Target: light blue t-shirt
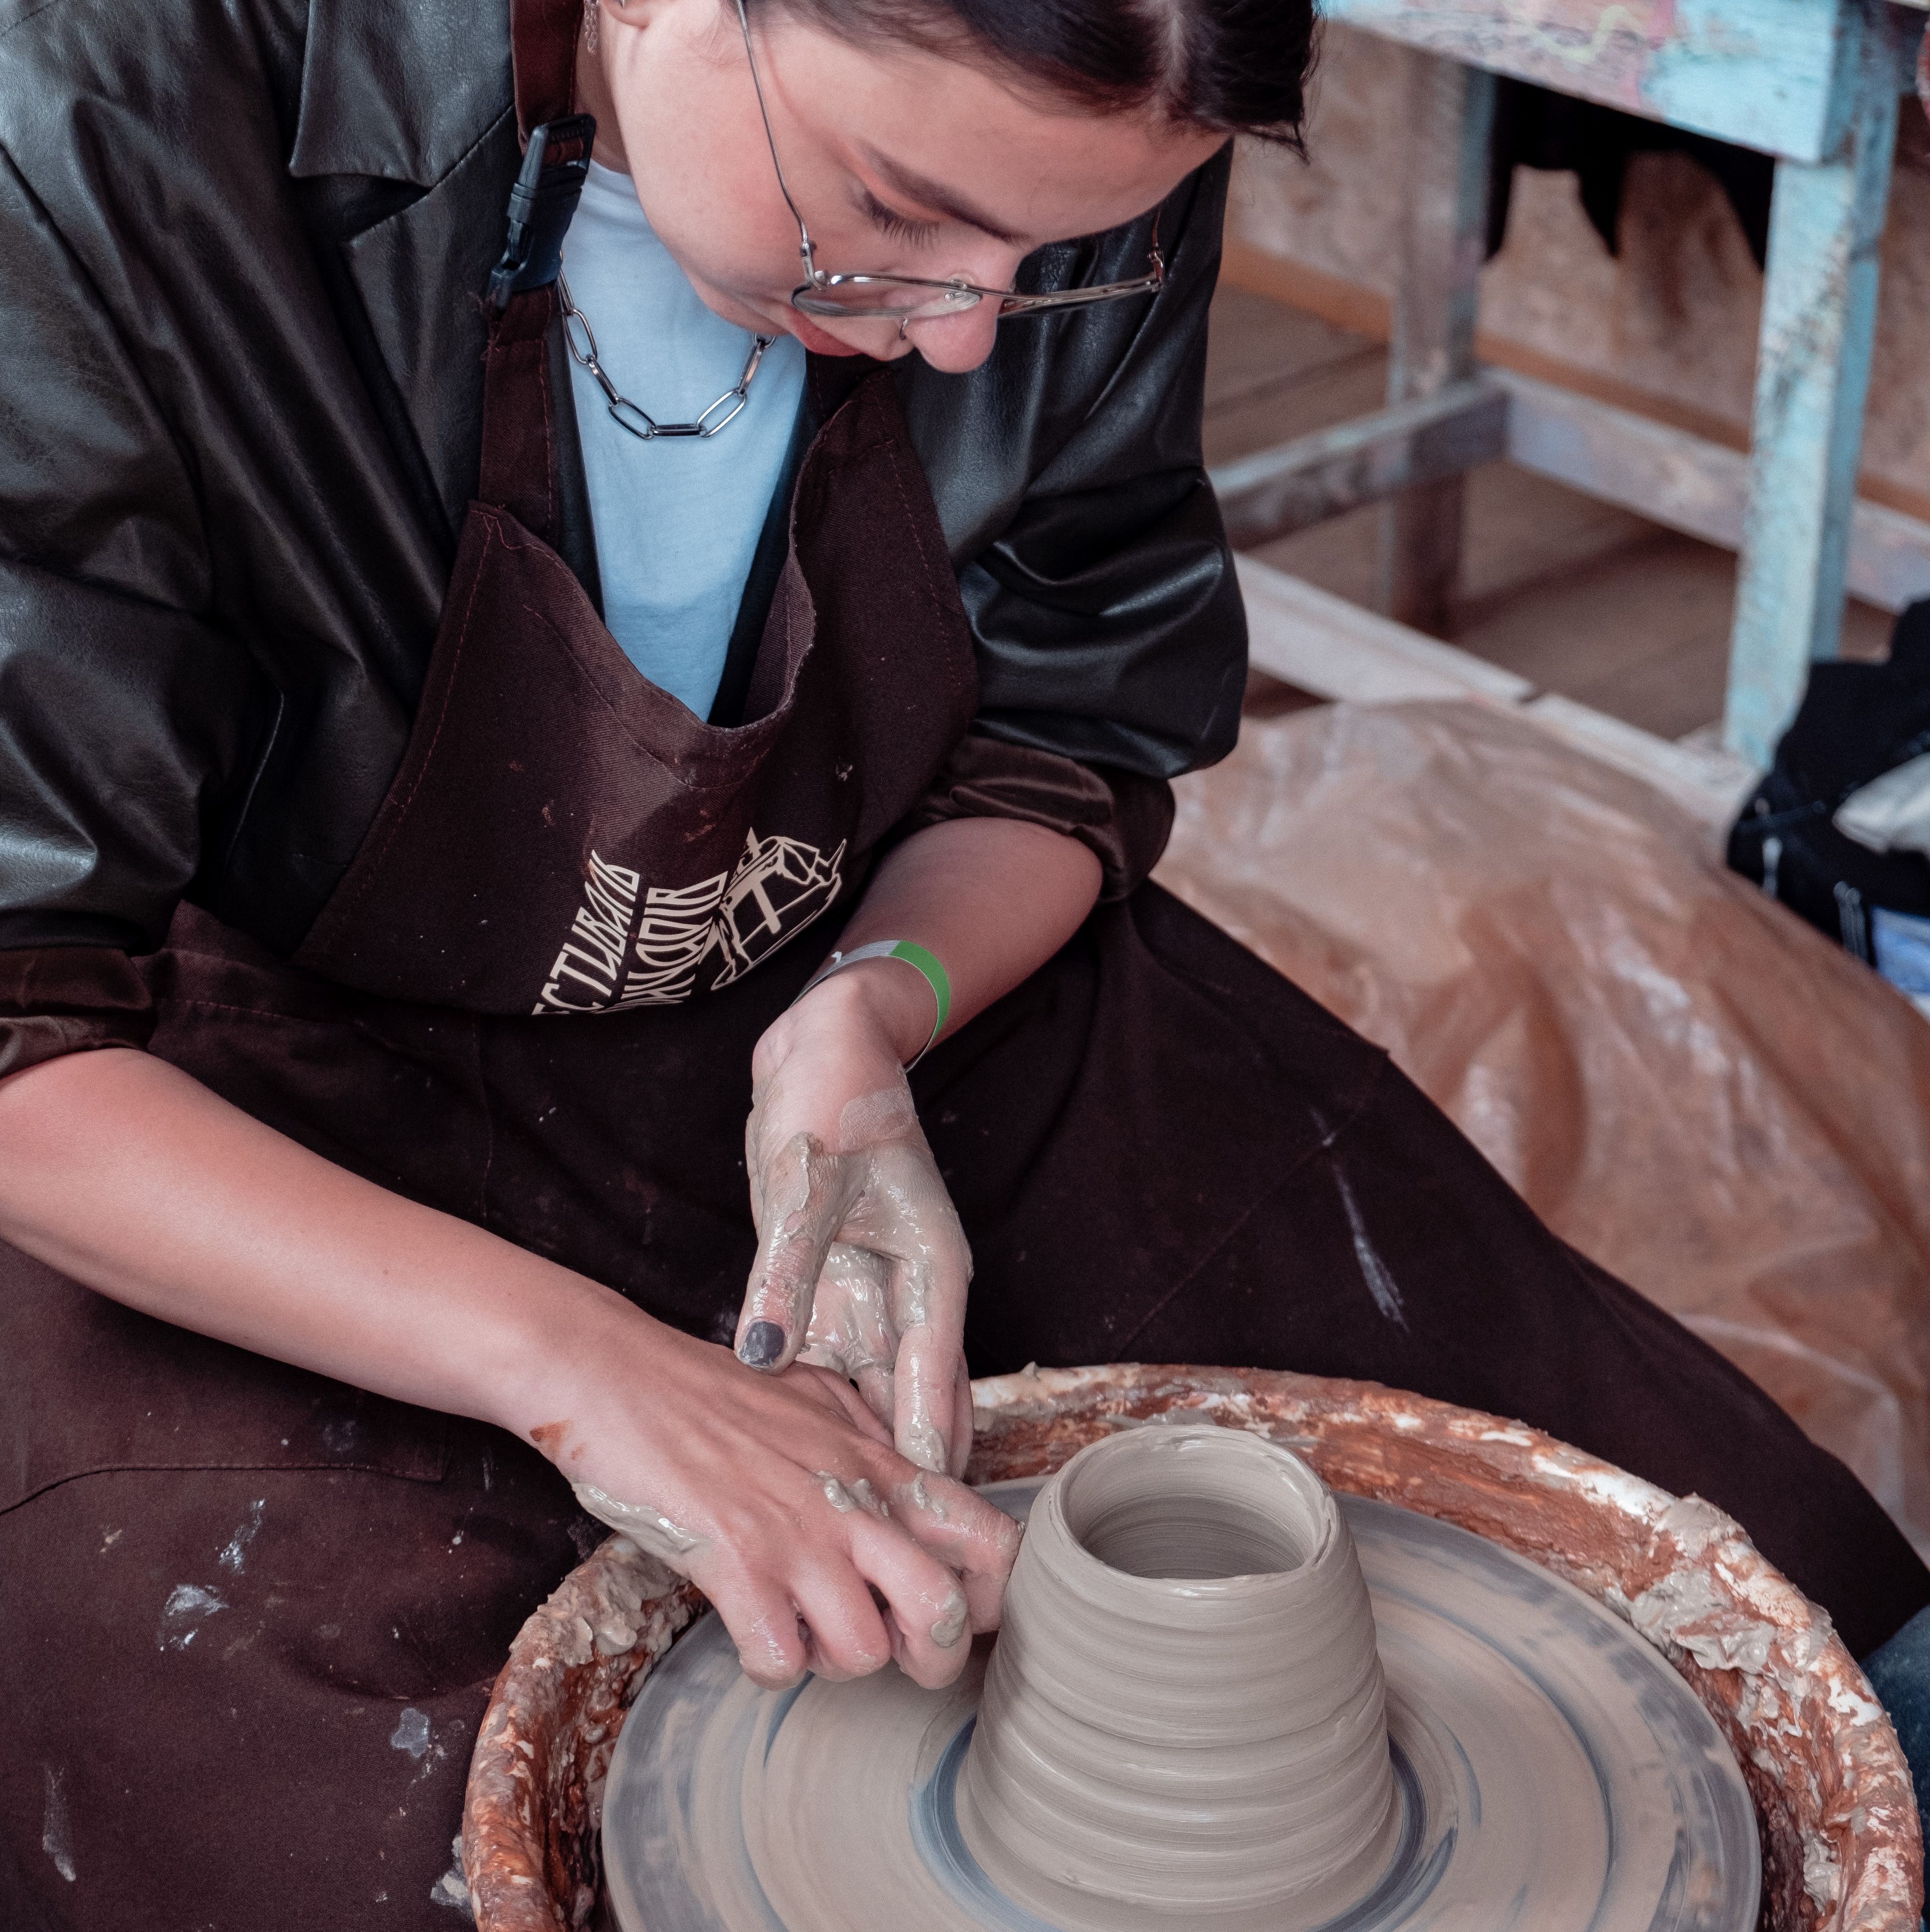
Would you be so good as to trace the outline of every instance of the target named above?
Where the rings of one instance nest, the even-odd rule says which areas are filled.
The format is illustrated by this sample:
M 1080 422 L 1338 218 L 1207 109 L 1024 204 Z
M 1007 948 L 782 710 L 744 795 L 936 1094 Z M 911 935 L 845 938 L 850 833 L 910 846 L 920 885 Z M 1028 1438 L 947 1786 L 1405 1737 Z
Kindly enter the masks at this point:
M 573 388 L 607 625 L 627 655 L 645 675 L 704 718 L 714 701 L 747 576 L 791 436 L 801 396 L 806 357 L 796 339 L 786 334 L 772 344 L 737 418 L 715 437 L 639 440 L 610 417 L 605 394 L 587 371 L 572 360 Z M 659 422 L 689 422 L 739 380 L 753 338 L 707 309 L 650 226 L 629 176 L 593 162 L 564 247 L 563 268 L 572 299 L 593 328 L 600 362 L 622 394 Z

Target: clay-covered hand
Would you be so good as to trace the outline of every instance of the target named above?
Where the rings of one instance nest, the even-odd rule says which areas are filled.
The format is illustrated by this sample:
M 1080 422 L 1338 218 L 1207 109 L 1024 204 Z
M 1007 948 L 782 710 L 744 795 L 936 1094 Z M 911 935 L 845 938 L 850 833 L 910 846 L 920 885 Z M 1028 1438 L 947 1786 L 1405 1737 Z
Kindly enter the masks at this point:
M 753 1106 L 746 1126 L 746 1162 L 760 1246 L 736 1334 L 738 1357 L 755 1370 L 780 1370 L 800 1358 L 848 1378 L 893 1432 L 899 1454 L 927 1470 L 962 1474 L 971 1444 L 971 1408 L 962 1335 L 971 1258 L 958 1217 L 921 1130 L 893 1040 L 879 1015 L 855 972 L 825 982 L 767 1033 L 753 1062 Z
M 915 1682 L 935 1688 L 954 1679 L 970 1652 L 969 1633 L 996 1628 L 1004 1583 L 1019 1540 L 1019 1526 L 959 1482 L 917 1468 L 899 1456 L 850 1383 L 830 1371 L 802 1363 L 775 1376 L 750 1372 L 726 1349 L 680 1334 L 625 1306 L 611 1310 L 606 1328 L 573 1338 L 578 1364 L 566 1415 L 527 1430 L 570 1479 L 583 1507 L 698 1585 L 722 1617 L 753 1681 L 773 1688 L 797 1682 L 806 1670 L 836 1680 L 866 1674 L 894 1660 Z

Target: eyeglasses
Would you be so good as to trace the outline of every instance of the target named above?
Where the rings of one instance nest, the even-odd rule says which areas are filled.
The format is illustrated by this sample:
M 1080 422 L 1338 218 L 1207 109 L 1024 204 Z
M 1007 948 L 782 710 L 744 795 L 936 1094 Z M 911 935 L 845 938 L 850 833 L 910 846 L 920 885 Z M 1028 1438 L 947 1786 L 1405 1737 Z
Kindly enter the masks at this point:
M 944 280 L 893 274 L 828 272 L 818 266 L 809 230 L 788 188 L 779 156 L 754 51 L 745 0 L 735 1 L 756 96 L 780 190 L 798 227 L 805 281 L 791 292 L 791 305 L 809 315 L 844 319 L 881 318 L 906 322 L 963 314 L 987 300 L 995 302 L 999 320 L 1157 293 L 1163 286 L 1166 268 L 1159 246 L 1156 214 L 1146 275 L 1134 280 L 1032 295 L 983 287 L 958 276 Z

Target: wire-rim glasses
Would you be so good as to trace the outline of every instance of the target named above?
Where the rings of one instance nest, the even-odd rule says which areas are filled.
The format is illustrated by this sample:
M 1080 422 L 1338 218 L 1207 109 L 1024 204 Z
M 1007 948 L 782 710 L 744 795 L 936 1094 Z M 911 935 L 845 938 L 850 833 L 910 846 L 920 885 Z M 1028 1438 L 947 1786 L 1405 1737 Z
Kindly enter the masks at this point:
M 735 2 L 756 97 L 779 186 L 799 230 L 800 252 L 806 279 L 791 295 L 791 306 L 807 314 L 830 318 L 893 320 L 901 324 L 965 313 L 987 299 L 997 303 L 999 320 L 1156 293 L 1163 286 L 1166 268 L 1159 245 L 1156 215 L 1146 275 L 1133 280 L 1031 295 L 980 286 L 959 276 L 942 279 L 894 274 L 830 272 L 818 267 L 806 224 L 789 190 L 776 145 L 752 38 L 745 0 Z

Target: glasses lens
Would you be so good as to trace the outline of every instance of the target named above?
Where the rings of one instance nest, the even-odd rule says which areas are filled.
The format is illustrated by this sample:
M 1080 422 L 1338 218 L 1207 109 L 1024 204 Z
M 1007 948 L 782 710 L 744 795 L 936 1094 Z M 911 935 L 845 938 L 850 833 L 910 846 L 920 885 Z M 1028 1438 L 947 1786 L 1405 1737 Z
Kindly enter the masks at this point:
M 962 314 L 977 306 L 982 298 L 975 290 L 902 280 L 881 276 L 840 277 L 827 284 L 805 284 L 792 292 L 792 306 L 809 315 L 849 319 L 875 317 L 899 320 L 922 320 Z

